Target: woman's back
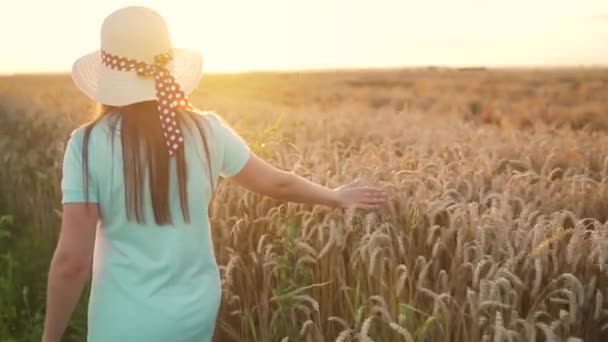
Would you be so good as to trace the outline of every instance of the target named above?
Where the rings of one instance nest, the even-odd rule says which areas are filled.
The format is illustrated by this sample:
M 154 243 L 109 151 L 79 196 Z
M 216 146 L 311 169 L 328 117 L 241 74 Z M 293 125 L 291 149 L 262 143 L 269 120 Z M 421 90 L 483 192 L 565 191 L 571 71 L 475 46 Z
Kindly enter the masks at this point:
M 143 196 L 143 223 L 128 220 L 120 132 L 120 118 L 110 116 L 99 121 L 91 131 L 88 144 L 89 191 L 87 200 L 83 185 L 82 152 L 85 133 L 82 127 L 73 133 L 66 150 L 63 183 L 63 203 L 98 202 L 101 218 L 96 237 L 92 287 L 89 305 L 89 341 L 114 341 L 129 335 L 133 341 L 176 341 L 176 336 L 183 336 L 183 341 L 206 340 L 211 338 L 220 301 L 220 280 L 214 255 L 207 210 L 212 194 L 210 178 L 215 185 L 219 176 L 233 176 L 244 166 L 249 156 L 248 146 L 214 114 L 184 115 L 183 126 L 187 181 L 187 201 L 189 209 L 189 222 L 182 216 L 175 158 L 170 159 L 168 197 L 172 225 L 158 226 L 155 221 L 150 190 L 146 178 Z M 209 150 L 209 160 L 207 160 L 203 141 L 195 123 L 187 118 L 202 121 Z M 212 174 L 209 178 L 209 162 Z
M 173 47 L 165 19 L 156 11 L 143 7 L 125 7 L 108 15 L 101 26 L 101 48 L 79 58 L 73 65 L 72 78 L 83 93 L 112 112 L 103 112 L 100 118 L 73 133 L 66 148 L 62 180 L 63 204 L 61 232 L 49 271 L 44 335 L 43 342 L 59 342 L 90 272 L 93 279 L 89 302 L 88 342 L 126 341 L 133 342 L 198 342 L 211 340 L 221 299 L 220 279 L 213 251 L 207 210 L 217 178 L 224 175 L 246 189 L 281 200 L 346 208 L 358 207 L 373 209 L 385 201 L 382 191 L 355 183 L 331 189 L 309 181 L 292 173 L 275 168 L 250 152 L 244 141 L 216 116 L 194 114 L 188 97 L 198 86 L 202 68 L 202 57 L 197 51 Z

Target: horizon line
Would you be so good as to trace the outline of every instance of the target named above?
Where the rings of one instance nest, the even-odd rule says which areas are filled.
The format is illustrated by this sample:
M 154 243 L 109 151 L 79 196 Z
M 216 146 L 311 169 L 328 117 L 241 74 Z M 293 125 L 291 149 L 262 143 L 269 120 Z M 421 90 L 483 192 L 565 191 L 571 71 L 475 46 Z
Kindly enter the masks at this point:
M 437 69 L 464 70 L 468 69 L 483 70 L 536 69 L 540 70 L 563 69 L 608 69 L 608 63 L 604 64 L 582 64 L 559 64 L 553 65 L 529 64 L 477 65 L 476 64 L 455 66 L 430 64 L 426 65 L 396 66 L 374 67 L 337 67 L 289 69 L 254 69 L 235 71 L 203 71 L 203 75 L 208 74 L 216 75 L 229 74 L 275 73 L 312 73 L 360 71 L 393 71 L 413 69 Z M 72 71 L 66 70 L 64 71 L 30 71 L 8 72 L 0 72 L 0 77 L 25 76 L 40 76 L 69 75 Z

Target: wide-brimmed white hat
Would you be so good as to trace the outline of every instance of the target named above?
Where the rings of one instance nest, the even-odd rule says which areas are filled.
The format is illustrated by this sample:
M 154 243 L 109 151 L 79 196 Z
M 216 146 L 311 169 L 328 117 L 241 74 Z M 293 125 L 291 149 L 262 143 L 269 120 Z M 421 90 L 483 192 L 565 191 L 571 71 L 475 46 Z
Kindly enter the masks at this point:
M 154 64 L 156 56 L 171 52 L 174 58 L 165 66 L 185 94 L 189 94 L 199 85 L 202 69 L 202 55 L 197 51 L 173 47 L 166 22 L 159 13 L 149 8 L 132 6 L 120 9 L 107 16 L 103 23 L 101 30 L 101 50 L 90 53 L 76 60 L 72 69 L 72 78 L 81 91 L 96 101 L 106 105 L 115 106 L 121 106 L 144 101 L 157 99 L 154 78 L 139 76 L 135 71 L 117 70 L 105 66 L 102 62 L 102 50 L 110 54 L 147 63 Z

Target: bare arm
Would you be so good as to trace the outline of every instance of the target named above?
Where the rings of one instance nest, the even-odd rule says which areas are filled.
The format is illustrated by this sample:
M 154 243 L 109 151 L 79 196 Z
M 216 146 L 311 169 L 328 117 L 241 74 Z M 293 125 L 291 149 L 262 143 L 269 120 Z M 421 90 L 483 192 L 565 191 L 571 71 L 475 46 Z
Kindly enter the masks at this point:
M 42 342 L 60 342 L 74 309 L 80 297 L 85 284 L 89 280 L 94 247 L 95 233 L 99 214 L 97 204 L 92 204 L 90 210 L 86 208 L 87 204 L 79 203 L 65 204 L 63 208 L 61 232 L 57 246 L 49 270 L 47 290 L 47 303 L 43 337 Z
M 281 200 L 309 204 L 319 204 L 328 206 L 345 208 L 356 207 L 368 209 L 376 208 L 385 201 L 386 196 L 384 192 L 378 188 L 362 186 L 356 183 L 349 184 L 335 189 L 331 189 L 305 179 L 293 173 L 278 169 L 251 153 L 250 157 L 242 170 L 230 179 L 235 183 L 257 193 Z

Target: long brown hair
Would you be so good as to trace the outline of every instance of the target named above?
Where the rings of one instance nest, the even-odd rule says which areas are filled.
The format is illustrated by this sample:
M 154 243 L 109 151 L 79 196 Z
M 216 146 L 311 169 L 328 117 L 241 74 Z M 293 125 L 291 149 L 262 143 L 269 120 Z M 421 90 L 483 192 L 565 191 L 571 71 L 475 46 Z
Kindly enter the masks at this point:
M 127 219 L 143 224 L 145 220 L 143 212 L 144 194 L 144 181 L 148 175 L 153 210 L 156 224 L 161 225 L 172 224 L 169 199 L 169 169 L 170 161 L 160 123 L 156 101 L 145 101 L 121 107 L 112 107 L 99 104 L 96 118 L 84 126 L 83 148 L 82 153 L 85 196 L 88 200 L 89 181 L 88 148 L 88 143 L 92 129 L 104 118 L 115 119 L 110 122 L 111 131 L 116 132 L 116 125 L 120 120 L 120 135 L 122 144 L 123 171 Z M 186 186 L 188 177 L 185 156 L 185 148 L 180 148 L 176 154 L 178 184 L 181 210 L 184 220 L 189 223 L 190 219 Z M 183 132 L 186 120 L 194 123 L 203 142 L 209 174 L 209 180 L 212 191 L 213 187 L 209 148 L 203 127 L 200 112 L 180 111 L 176 115 Z

